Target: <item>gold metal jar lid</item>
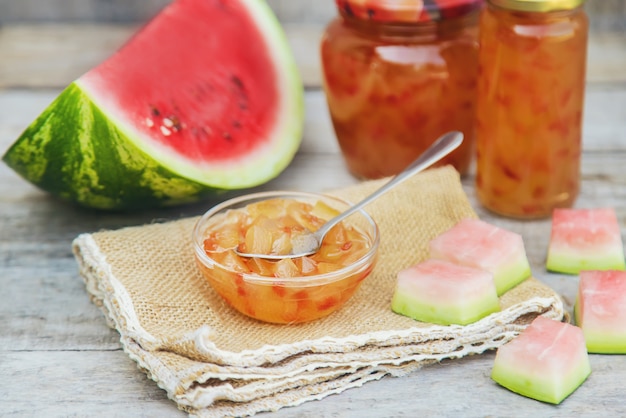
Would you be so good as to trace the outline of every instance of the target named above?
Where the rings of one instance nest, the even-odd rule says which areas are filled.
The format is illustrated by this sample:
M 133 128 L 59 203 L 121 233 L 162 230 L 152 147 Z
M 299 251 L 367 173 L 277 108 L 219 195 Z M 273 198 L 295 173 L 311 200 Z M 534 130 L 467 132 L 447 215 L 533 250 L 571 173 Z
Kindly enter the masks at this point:
M 583 4 L 585 0 L 486 0 L 490 3 L 498 7 L 510 10 L 533 12 L 546 12 L 562 10 L 571 10 L 579 7 Z
M 485 0 L 335 0 L 336 4 L 341 15 L 362 20 L 382 22 L 410 23 L 439 21 L 463 16 L 478 10 L 483 6 Z

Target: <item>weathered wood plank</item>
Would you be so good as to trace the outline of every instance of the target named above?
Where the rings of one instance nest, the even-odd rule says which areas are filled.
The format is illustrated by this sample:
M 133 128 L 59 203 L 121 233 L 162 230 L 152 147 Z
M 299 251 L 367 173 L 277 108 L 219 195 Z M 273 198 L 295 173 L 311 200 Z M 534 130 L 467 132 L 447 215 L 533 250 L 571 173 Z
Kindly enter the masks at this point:
M 103 25 L 65 25 L 55 26 L 42 25 L 31 26 L 13 25 L 11 26 L 0 26 L 0 53 L 3 58 L 3 63 L 0 67 L 0 88 L 19 87 L 63 87 L 111 54 L 129 38 L 137 27 L 136 25 L 121 26 Z
M 135 0 L 131 1 L 119 0 L 100 1 L 96 0 L 47 0 L 43 3 L 39 0 L 0 0 L 0 23 L 20 22 L 141 22 L 147 20 L 168 4 L 171 0 Z M 282 0 L 266 0 L 279 20 L 283 22 L 306 22 L 323 23 L 332 18 L 336 13 L 334 1 L 304 1 Z
M 0 53 L 3 63 L 0 67 L 0 88 L 62 88 L 113 53 L 138 29 L 138 24 L 114 25 L 66 24 L 62 25 L 12 25 L 0 26 Z M 319 86 L 319 58 L 316 52 L 322 29 L 319 25 L 286 25 L 285 29 L 304 84 L 308 86 Z
M 258 416 L 311 418 L 358 417 L 366 418 L 410 416 L 466 417 L 507 416 L 530 418 L 538 416 L 565 417 L 624 416 L 623 389 L 614 379 L 616 370 L 626 370 L 626 356 L 591 355 L 592 375 L 575 393 L 557 407 L 518 396 L 496 385 L 489 377 L 494 357 L 492 352 L 480 356 L 448 361 L 422 369 L 403 378 L 385 378 L 325 399 Z M 0 394 L 0 414 L 5 417 L 29 417 L 34 416 L 59 417 L 78 416 L 101 417 L 185 417 L 157 386 L 145 376 L 123 352 L 80 351 L 74 352 L 0 352 Z
M 26 220 L 24 216 L 15 216 L 10 209 L 6 215 L 11 217 L 17 224 L 7 225 L 3 215 L 3 236 L 0 240 L 3 292 L 0 310 L 0 350 L 22 351 L 41 350 L 49 351 L 64 350 L 115 350 L 120 348 L 119 334 L 106 326 L 101 310 L 90 302 L 81 279 L 78 275 L 76 263 L 71 253 L 71 237 L 64 234 L 62 223 L 51 231 L 56 237 L 43 238 L 36 230 L 41 230 L 41 225 L 32 229 L 23 227 L 18 224 Z M 4 233 L 19 237 L 7 242 Z
M 388 378 L 373 382 L 339 396 L 331 396 L 320 401 L 303 404 L 296 409 L 282 409 L 270 415 L 277 418 L 296 416 L 303 418 L 357 417 L 362 418 L 391 417 L 513 417 L 524 418 L 547 417 L 572 417 L 623 416 L 625 410 L 623 404 L 614 402 L 622 397 L 622 389 L 611 383 L 614 370 L 626 368 L 626 356 L 591 356 L 592 374 L 582 386 L 558 407 L 521 397 L 498 386 L 490 378 L 494 355 L 489 353 L 483 355 L 448 361 L 424 368 L 400 379 Z
M 119 25 L 56 24 L 58 25 L 7 25 L 0 28 L 0 55 L 4 63 L 0 68 L 0 88 L 62 88 L 89 69 L 105 59 L 127 40 L 137 28 L 137 24 Z M 623 46 L 626 42 L 626 32 L 613 32 L 609 33 L 593 32 L 589 42 L 588 79 L 589 83 L 614 82 L 626 82 L 626 50 Z M 311 88 L 321 87 L 320 66 L 318 46 L 323 30 L 323 25 L 305 24 L 285 24 L 284 27 L 305 86 Z
M 167 398 L 166 393 L 162 390 L 142 372 L 138 370 L 136 364 L 122 351 L 8 351 L 0 350 L 0 416 L 7 417 L 155 417 L 183 417 L 187 415 L 177 409 L 175 404 Z

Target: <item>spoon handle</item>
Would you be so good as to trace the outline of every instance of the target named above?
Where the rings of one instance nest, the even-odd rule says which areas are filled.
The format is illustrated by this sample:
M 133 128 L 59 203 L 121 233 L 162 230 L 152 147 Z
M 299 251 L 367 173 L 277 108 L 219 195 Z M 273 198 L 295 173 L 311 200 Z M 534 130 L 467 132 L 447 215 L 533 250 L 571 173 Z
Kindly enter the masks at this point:
M 330 220 L 314 233 L 317 236 L 322 236 L 335 225 L 352 214 L 358 211 L 381 195 L 413 175 L 427 168 L 457 148 L 463 142 L 463 133 L 456 131 L 452 131 L 443 135 L 439 138 L 423 153 L 403 170 L 395 176 L 388 182 L 371 194 L 345 211 Z

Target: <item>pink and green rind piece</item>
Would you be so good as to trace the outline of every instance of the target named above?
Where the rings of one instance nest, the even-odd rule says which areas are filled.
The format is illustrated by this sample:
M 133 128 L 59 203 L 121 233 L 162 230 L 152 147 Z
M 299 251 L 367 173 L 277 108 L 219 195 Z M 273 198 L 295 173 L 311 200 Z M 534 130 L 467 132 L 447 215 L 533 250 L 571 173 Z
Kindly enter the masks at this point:
M 584 270 L 626 270 L 626 263 L 620 229 L 614 210 L 610 208 L 599 208 L 595 209 L 555 209 L 553 213 L 551 234 L 546 264 L 546 268 L 550 271 L 575 275 Z
M 559 404 L 582 384 L 592 372 L 582 330 L 576 326 L 539 316 L 518 336 L 498 349 L 491 374 L 492 379 L 500 385 L 518 394 L 540 401 L 553 404 Z
M 560 244 L 556 243 L 550 245 L 546 266 L 549 271 L 568 274 L 575 275 L 585 270 L 624 270 L 626 267 L 621 243 L 612 245 L 598 245 L 593 248 L 574 248 L 567 244 Z
M 581 271 L 578 291 L 574 308 L 575 323 L 582 329 L 588 352 L 604 354 L 626 354 L 626 271 L 609 270 L 607 271 Z
M 430 257 L 438 259 L 446 260 L 454 263 L 487 270 L 493 274 L 498 297 L 527 279 L 531 276 L 531 268 L 525 250 L 523 241 L 520 235 L 477 219 L 464 219 L 447 231 L 437 237 L 430 242 Z
M 531 276 L 531 269 L 525 251 L 523 250 L 523 243 L 519 242 L 516 248 L 522 248 L 522 250 L 507 263 L 503 263 L 494 271 L 494 279 L 499 297 Z
M 3 160 L 21 176 L 40 188 L 62 198 L 85 206 L 103 209 L 139 209 L 193 202 L 228 190 L 248 188 L 264 183 L 282 172 L 290 163 L 300 144 L 303 125 L 303 89 L 289 45 L 273 12 L 263 0 L 235 0 L 228 2 L 197 0 L 175 0 L 167 6 L 109 58 L 69 85 L 22 134 L 3 156 Z
M 444 325 L 466 325 L 477 321 L 500 310 L 499 302 L 491 274 L 482 270 L 457 265 L 440 260 L 428 260 L 410 267 L 399 272 L 396 288 L 392 300 L 391 307 L 394 312 L 422 322 Z

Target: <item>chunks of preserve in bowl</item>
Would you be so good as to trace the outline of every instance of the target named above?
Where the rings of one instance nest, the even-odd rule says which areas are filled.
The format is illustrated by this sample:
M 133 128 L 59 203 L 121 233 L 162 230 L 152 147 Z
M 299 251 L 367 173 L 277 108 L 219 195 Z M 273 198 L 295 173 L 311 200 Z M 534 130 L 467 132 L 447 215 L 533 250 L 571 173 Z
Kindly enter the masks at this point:
M 263 259 L 238 257 L 231 250 L 236 248 L 242 252 L 260 254 L 289 254 L 298 237 L 315 231 L 327 221 L 339 214 L 338 210 L 321 201 L 311 203 L 290 199 L 271 199 L 249 204 L 243 209 L 233 209 L 216 219 L 208 228 L 208 235 L 204 241 L 204 248 L 208 255 L 216 261 L 245 272 L 252 272 L 263 276 L 290 277 L 303 275 L 307 276 L 336 270 L 349 265 L 363 256 L 371 248 L 370 241 L 358 228 L 344 222 L 339 223 L 326 235 L 319 252 L 297 262 L 305 266 L 296 270 L 283 267 L 287 264 Z
M 309 321 L 326 316 L 343 306 L 373 269 L 377 258 L 378 230 L 374 221 L 362 210 L 332 228 L 324 239 L 318 252 L 309 256 L 276 260 L 240 256 L 234 250 L 272 254 L 289 254 L 297 237 L 315 230 L 349 206 L 346 202 L 328 196 L 295 192 L 267 192 L 233 199 L 210 210 L 199 220 L 194 231 L 195 256 L 200 272 L 218 294 L 232 307 L 247 316 L 267 322 L 278 323 L 296 323 Z

